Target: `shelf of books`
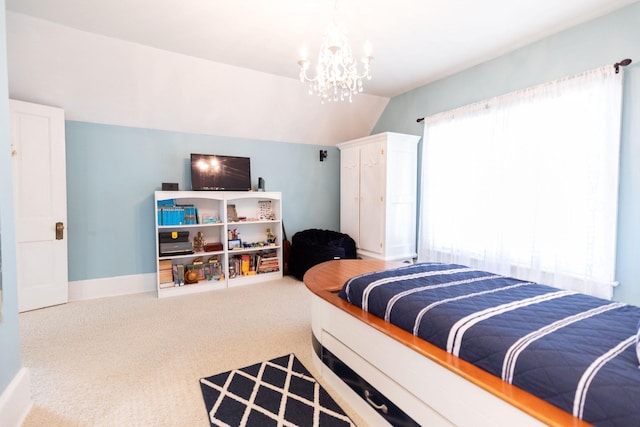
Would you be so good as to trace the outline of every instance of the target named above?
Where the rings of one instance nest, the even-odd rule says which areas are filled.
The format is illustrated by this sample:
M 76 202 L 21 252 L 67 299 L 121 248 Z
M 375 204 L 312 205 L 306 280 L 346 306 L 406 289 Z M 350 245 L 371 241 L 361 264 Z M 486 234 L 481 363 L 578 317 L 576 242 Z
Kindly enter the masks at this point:
M 227 197 L 227 230 L 229 246 L 228 257 L 228 286 L 239 286 L 282 277 L 282 259 L 280 242 L 282 237 L 280 193 L 258 193 L 236 193 Z
M 155 195 L 157 264 L 158 279 L 157 283 L 158 297 L 171 296 L 226 288 L 282 278 L 282 253 L 280 244 L 282 237 L 281 214 L 281 194 L 276 192 L 175 191 L 157 191 Z

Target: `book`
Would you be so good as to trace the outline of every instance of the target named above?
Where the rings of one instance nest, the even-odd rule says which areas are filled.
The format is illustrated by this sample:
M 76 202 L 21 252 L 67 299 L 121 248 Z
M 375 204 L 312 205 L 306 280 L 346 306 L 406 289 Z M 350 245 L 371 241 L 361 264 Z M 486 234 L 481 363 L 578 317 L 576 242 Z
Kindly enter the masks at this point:
M 180 207 L 162 207 L 158 209 L 158 225 L 181 225 L 185 224 L 185 212 L 184 208 Z
M 256 260 L 257 268 L 256 270 L 258 274 L 262 273 L 266 273 L 275 272 L 280 270 L 280 263 L 279 259 L 275 250 L 265 250 L 256 255 Z
M 182 209 L 184 217 L 184 224 L 198 224 L 197 208 L 192 204 L 177 204 L 176 207 L 178 209 Z
M 174 280 L 173 279 L 173 274 L 172 269 L 168 269 L 170 270 L 160 270 L 159 275 L 159 281 L 161 285 L 166 283 L 173 284 Z
M 184 265 L 180 264 L 175 264 L 177 265 L 173 265 L 173 272 L 174 286 L 178 287 L 179 286 L 183 286 L 184 284 Z

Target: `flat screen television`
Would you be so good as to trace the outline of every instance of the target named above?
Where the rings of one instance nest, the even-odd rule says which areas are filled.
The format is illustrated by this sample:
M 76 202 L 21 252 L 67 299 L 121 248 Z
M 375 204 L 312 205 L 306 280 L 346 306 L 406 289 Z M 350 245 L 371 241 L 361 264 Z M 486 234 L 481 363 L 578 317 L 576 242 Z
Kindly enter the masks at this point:
M 202 154 L 195 154 L 191 153 L 191 170 L 192 190 L 203 191 L 247 191 L 251 189 L 250 158 L 242 157 Z

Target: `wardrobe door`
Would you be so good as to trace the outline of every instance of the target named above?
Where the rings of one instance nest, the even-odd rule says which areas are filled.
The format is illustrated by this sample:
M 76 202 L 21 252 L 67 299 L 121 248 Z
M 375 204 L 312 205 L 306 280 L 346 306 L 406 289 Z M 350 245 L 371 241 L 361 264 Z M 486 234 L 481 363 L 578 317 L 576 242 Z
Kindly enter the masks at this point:
M 359 222 L 360 200 L 360 151 L 359 147 L 354 147 L 341 150 L 341 175 L 340 198 L 340 232 L 347 234 L 354 239 L 357 248 L 359 248 L 359 234 L 360 226 Z
M 385 174 L 386 166 L 384 148 L 384 143 L 375 143 L 364 145 L 360 148 L 360 234 L 359 232 L 360 249 L 375 254 L 384 254 L 385 204 Z

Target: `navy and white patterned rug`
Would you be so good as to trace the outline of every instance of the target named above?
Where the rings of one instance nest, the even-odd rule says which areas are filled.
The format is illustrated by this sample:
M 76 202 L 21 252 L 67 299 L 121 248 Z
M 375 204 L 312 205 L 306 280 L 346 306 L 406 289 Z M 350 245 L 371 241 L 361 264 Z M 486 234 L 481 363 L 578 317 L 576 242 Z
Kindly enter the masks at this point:
M 292 353 L 291 354 L 242 368 L 200 379 L 201 388 L 211 426 L 313 426 L 324 427 L 353 426 L 349 418 L 302 364 Z

